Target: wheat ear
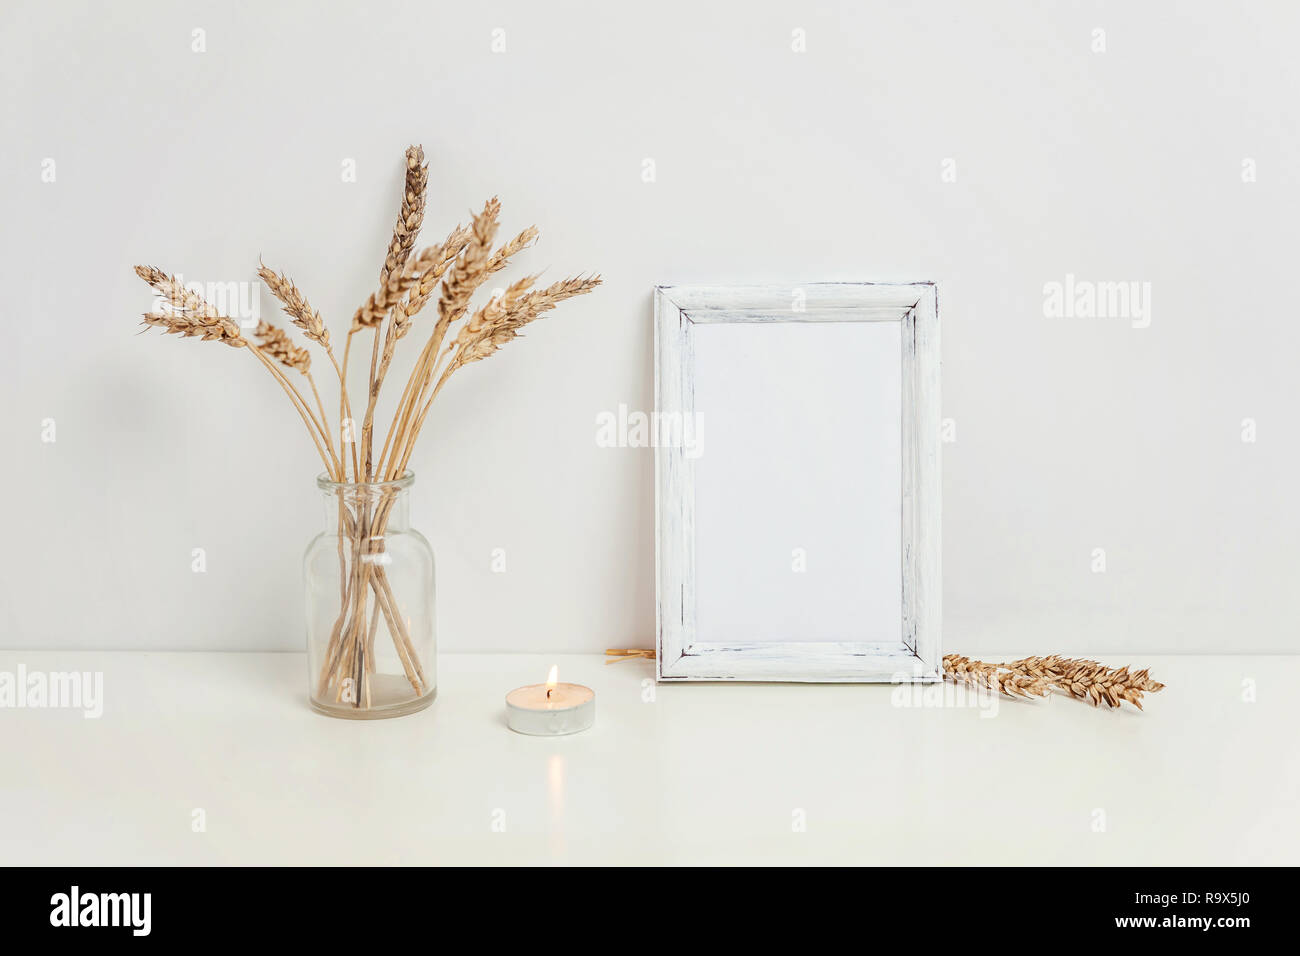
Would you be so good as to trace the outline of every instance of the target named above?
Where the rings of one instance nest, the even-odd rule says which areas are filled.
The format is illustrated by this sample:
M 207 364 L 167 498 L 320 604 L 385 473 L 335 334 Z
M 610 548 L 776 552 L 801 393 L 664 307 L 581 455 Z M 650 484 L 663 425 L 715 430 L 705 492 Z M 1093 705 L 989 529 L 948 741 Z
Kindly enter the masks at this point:
M 262 349 L 247 340 L 234 320 L 222 314 L 198 294 L 187 289 L 174 277 L 154 267 L 138 265 L 134 268 L 138 276 L 162 295 L 169 307 L 169 311 L 144 313 L 144 321 L 147 326 L 163 328 L 166 333 L 212 341 L 219 341 L 236 348 L 245 348 L 264 365 L 282 387 L 303 420 L 328 472 L 333 475 L 339 471 L 338 463 L 328 450 L 328 440 L 323 445 L 320 436 L 327 437 L 324 425 L 318 421 L 305 399 Z
M 406 150 L 406 170 L 403 199 L 397 220 L 380 275 L 380 286 L 385 285 L 392 274 L 401 272 L 413 248 L 424 218 L 427 196 L 428 167 L 424 163 L 424 153 L 420 145 L 411 145 Z
M 453 373 L 468 364 L 483 359 L 495 352 L 502 345 L 518 336 L 520 328 L 536 319 L 566 299 L 590 292 L 602 283 L 601 276 L 587 278 L 575 277 L 555 283 L 546 289 L 524 295 L 517 306 L 491 325 L 484 325 L 479 333 L 469 337 L 466 344 L 457 346 L 416 418 L 404 453 L 395 470 L 398 475 L 404 472 L 413 451 L 415 438 L 419 433 L 436 397 Z
M 413 411 L 419 406 L 431 382 L 434 362 L 449 326 L 463 316 L 473 294 L 486 278 L 492 242 L 498 228 L 499 200 L 494 197 L 485 203 L 483 210 L 473 218 L 470 237 L 443 278 L 438 303 L 439 317 L 429 338 L 416 362 L 405 406 L 399 407 L 394 423 L 393 459 L 397 459 L 401 451 L 415 437 Z M 392 477 L 394 464 L 380 472 Z
M 407 296 L 394 310 L 385 340 L 377 383 L 373 392 L 375 396 L 386 376 L 397 342 L 406 336 L 413 324 L 414 316 L 422 310 L 443 276 L 466 246 L 472 234 L 469 227 L 458 225 L 441 245 L 424 250 L 419 257 L 421 264 L 418 274 L 418 281 L 411 287 Z M 388 428 L 378 461 L 382 463 L 386 460 L 397 422 L 409 400 L 415 378 L 414 374 L 407 379 L 397 405 L 398 410 Z
M 319 312 L 313 308 L 293 282 L 283 273 L 272 270 L 259 261 L 258 275 L 280 302 L 283 310 L 308 339 L 315 342 L 323 348 L 334 369 L 340 385 L 339 424 L 339 448 L 344 444 L 344 421 L 351 419 L 350 401 L 346 391 L 343 372 L 333 350 L 329 333 Z M 314 379 L 308 373 L 308 379 L 321 412 L 322 421 L 327 418 Z M 354 474 L 357 468 L 356 448 L 352 444 Z M 331 454 L 337 456 L 330 438 Z
M 1119 707 L 1124 700 L 1142 710 L 1143 693 L 1159 692 L 1165 685 L 1150 678 L 1148 669 L 1131 672 L 1127 666 L 1112 669 L 1093 660 L 1075 659 L 1052 655 L 1047 657 L 1027 657 L 1004 665 L 1020 673 L 1045 679 L 1054 687 L 1077 699 L 1089 701 L 1094 707 L 1104 703 L 1109 707 Z
M 316 383 L 310 369 L 311 363 L 311 356 L 308 350 L 295 346 L 286 331 L 266 321 L 260 321 L 255 334 L 260 341 L 262 349 L 272 358 L 285 366 L 299 371 L 306 380 L 314 397 L 323 427 L 322 429 L 331 458 L 342 462 L 333 444 L 332 431 L 327 425 L 328 416 Z
M 368 410 L 363 424 L 361 441 L 365 480 L 373 478 L 372 452 L 373 412 L 382 378 L 379 369 L 381 328 L 385 319 L 419 278 L 417 271 L 408 267 L 409 258 L 423 221 L 427 195 L 427 167 L 423 165 L 424 151 L 418 146 L 409 146 L 406 153 L 406 170 L 402 203 L 380 275 L 380 287 L 355 314 L 349 333 L 349 345 L 352 336 L 364 328 L 374 329 L 374 334 L 368 379 Z
M 1165 685 L 1150 678 L 1148 670 L 1132 671 L 1127 667 L 1109 668 L 1096 661 L 1066 658 L 1056 655 L 1045 657 L 1029 657 L 1006 663 L 993 664 L 975 660 L 951 653 L 943 658 L 944 675 L 950 680 L 980 684 L 1014 696 L 1043 696 L 1050 690 L 1059 690 L 1074 698 L 1087 701 L 1096 706 L 1103 704 L 1116 709 L 1125 701 L 1142 710 L 1143 693 L 1153 693 L 1163 689 Z M 1027 695 L 1016 691 L 1034 689 Z
M 971 684 L 993 690 L 1010 697 L 1041 698 L 1048 696 L 1050 689 L 1048 682 L 1042 678 L 1009 672 L 1000 666 L 979 661 L 958 654 L 950 654 L 943 657 L 944 675 L 955 682 Z
M 535 225 L 528 227 L 493 253 L 486 266 L 486 272 L 489 277 L 505 267 L 511 257 L 531 245 L 539 237 L 539 231 Z
M 428 264 L 420 273 L 419 280 L 402 303 L 394 317 L 394 324 L 398 329 L 398 338 L 403 338 L 411 326 L 414 316 L 421 311 L 445 274 L 472 238 L 472 226 L 458 225 L 430 257 Z

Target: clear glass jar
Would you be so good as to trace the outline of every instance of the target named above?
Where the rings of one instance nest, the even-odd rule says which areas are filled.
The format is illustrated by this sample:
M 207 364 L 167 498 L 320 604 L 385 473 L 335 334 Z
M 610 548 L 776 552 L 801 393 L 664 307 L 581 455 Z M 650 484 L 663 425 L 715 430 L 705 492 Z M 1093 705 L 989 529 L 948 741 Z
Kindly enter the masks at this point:
M 325 503 L 325 531 L 311 541 L 304 556 L 309 691 L 312 708 L 326 715 L 355 719 L 394 717 L 426 708 L 436 696 L 434 555 L 427 539 L 409 527 L 409 491 L 415 477 L 409 472 L 396 481 L 369 483 L 336 483 L 324 475 L 316 479 Z

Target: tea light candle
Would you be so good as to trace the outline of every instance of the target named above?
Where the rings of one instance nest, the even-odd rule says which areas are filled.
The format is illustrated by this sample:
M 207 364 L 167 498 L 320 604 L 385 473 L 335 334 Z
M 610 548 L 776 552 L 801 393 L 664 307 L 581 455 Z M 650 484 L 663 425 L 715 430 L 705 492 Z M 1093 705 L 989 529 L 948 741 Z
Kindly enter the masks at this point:
M 524 686 L 511 691 L 506 698 L 509 728 L 521 734 L 541 736 L 557 736 L 581 732 L 591 727 L 594 722 L 594 691 L 584 685 L 557 682 L 558 666 L 552 666 L 546 683 Z

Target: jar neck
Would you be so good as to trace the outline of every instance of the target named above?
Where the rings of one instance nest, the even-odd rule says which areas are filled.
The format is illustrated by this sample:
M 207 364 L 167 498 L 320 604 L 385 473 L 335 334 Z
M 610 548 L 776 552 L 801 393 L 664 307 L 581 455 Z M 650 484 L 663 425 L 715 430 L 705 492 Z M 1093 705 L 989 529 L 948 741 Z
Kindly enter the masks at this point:
M 343 483 L 317 481 L 323 497 L 326 528 L 328 532 L 353 536 L 358 527 L 372 529 L 372 534 L 388 532 L 395 533 L 409 530 L 409 490 L 414 478 L 408 474 L 403 479 L 382 483 Z

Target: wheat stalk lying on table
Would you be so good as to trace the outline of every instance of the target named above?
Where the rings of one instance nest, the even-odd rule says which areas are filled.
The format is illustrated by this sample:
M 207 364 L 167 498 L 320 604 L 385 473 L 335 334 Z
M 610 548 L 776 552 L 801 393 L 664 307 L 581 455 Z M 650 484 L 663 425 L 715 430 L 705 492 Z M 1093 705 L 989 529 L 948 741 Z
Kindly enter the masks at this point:
M 1161 691 L 1165 685 L 1149 678 L 1147 669 L 1130 673 L 1128 666 L 1112 669 L 1094 661 L 1067 658 L 1056 655 L 1045 657 L 1029 657 L 1008 663 L 990 664 L 950 653 L 943 658 L 944 678 L 958 682 L 982 684 L 1013 696 L 1047 696 L 1051 690 L 1059 690 L 1074 698 L 1118 708 L 1124 700 L 1141 710 L 1143 693 Z
M 1091 702 L 1095 706 L 1103 702 L 1110 707 L 1119 707 L 1122 701 L 1127 701 L 1142 710 L 1142 694 L 1159 692 L 1165 685 L 1150 678 L 1147 669 L 1131 672 L 1127 666 L 1113 669 L 1091 660 L 1065 658 L 1053 655 L 1048 657 L 1029 657 L 1014 661 L 1005 666 L 1023 674 L 1039 677 L 1073 697 Z
M 943 657 L 944 678 L 955 682 L 971 684 L 996 691 L 1012 697 L 1044 698 L 1056 688 L 1075 698 L 1091 702 L 1095 706 L 1103 702 L 1109 707 L 1119 707 L 1125 700 L 1142 710 L 1142 694 L 1161 691 L 1165 685 L 1151 679 L 1146 669 L 1132 672 L 1126 667 L 1112 669 L 1094 661 L 1053 656 L 1024 658 L 1007 664 L 993 664 L 949 653 Z M 656 650 L 648 648 L 606 649 L 607 664 L 638 658 L 655 660 Z
M 330 480 L 339 483 L 388 483 L 403 476 L 434 399 L 456 371 L 489 355 L 520 334 L 521 329 L 568 298 L 589 292 L 602 282 L 598 276 L 564 279 L 536 292 L 531 289 L 537 277 L 527 275 L 471 313 L 470 303 L 487 278 L 507 266 L 511 257 L 535 242 L 539 232 L 531 225 L 494 250 L 501 203 L 492 197 L 468 226 L 457 226 L 442 243 L 416 251 L 427 204 L 428 169 L 421 146 L 406 150 L 403 196 L 379 274 L 379 286 L 354 313 L 339 362 L 323 319 L 286 275 L 259 264 L 259 275 L 306 338 L 324 350 L 340 387 L 337 422 L 331 422 L 312 374 L 310 352 L 296 345 L 285 330 L 268 322 L 259 323 L 252 342 L 235 322 L 171 275 L 151 266 L 136 266 L 136 273 L 160 294 L 159 308 L 144 314 L 144 323 L 170 334 L 220 342 L 249 352 L 271 373 L 306 426 Z M 386 623 L 407 679 L 418 694 L 428 691 L 427 680 L 382 563 L 370 557 L 383 551 L 383 537 L 395 498 L 388 495 L 350 510 L 340 497 L 340 612 L 333 629 L 319 683 L 320 694 L 334 687 L 337 701 L 348 678 L 361 689 L 352 706 L 368 706 L 375 632 L 381 619 Z M 377 404 L 398 343 L 414 328 L 414 319 L 436 295 L 438 315 L 406 381 L 380 451 L 375 455 L 374 430 Z M 352 438 L 353 407 L 348 390 L 349 359 L 355 335 L 373 334 L 359 450 Z M 305 393 L 284 370 L 296 371 L 309 387 Z M 467 315 L 471 318 L 453 335 L 453 327 Z M 351 560 L 345 560 L 345 534 Z
M 950 653 L 943 658 L 944 672 L 945 677 L 958 683 L 966 683 L 984 687 L 1012 697 L 1037 698 L 1046 697 L 1050 692 L 1050 685 L 1043 677 L 1006 670 L 1000 665 L 991 664 Z

